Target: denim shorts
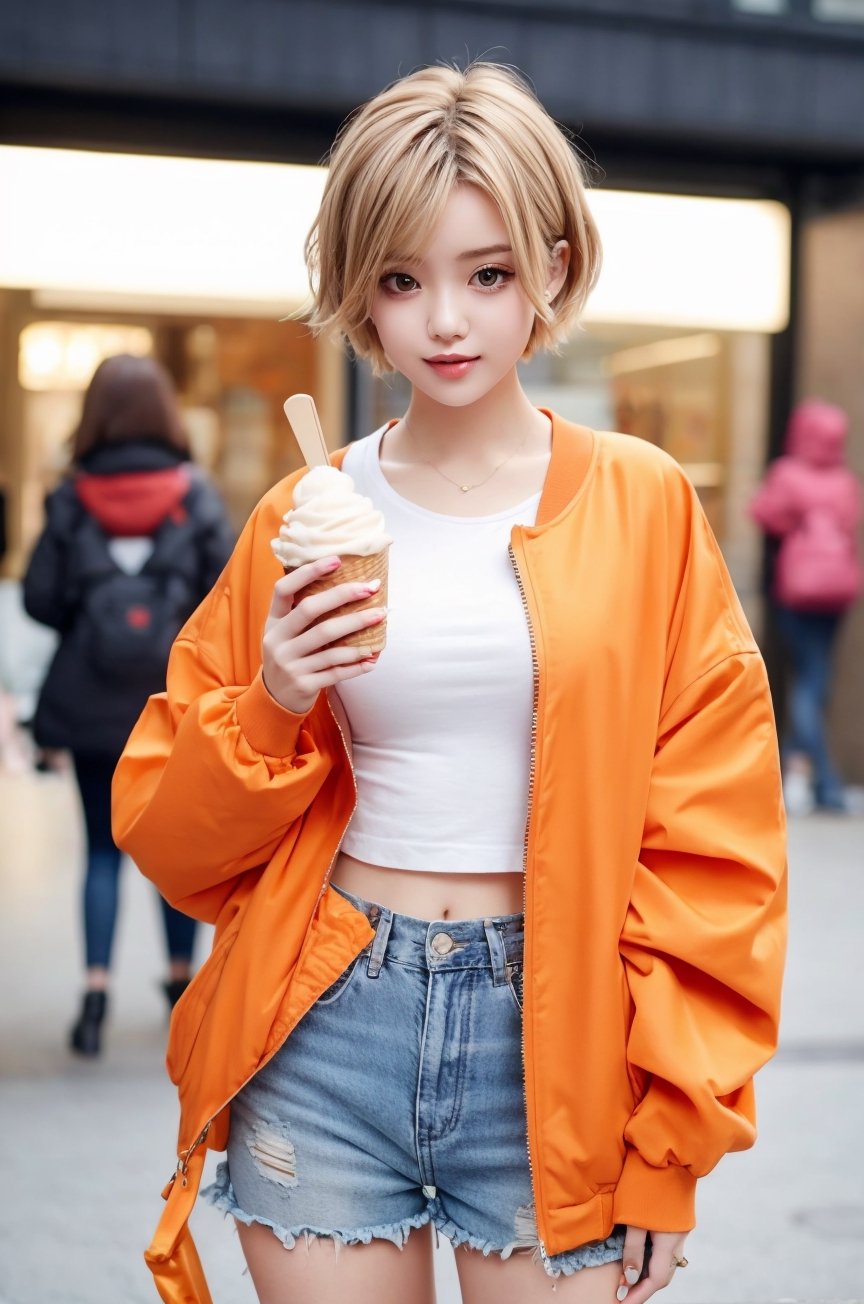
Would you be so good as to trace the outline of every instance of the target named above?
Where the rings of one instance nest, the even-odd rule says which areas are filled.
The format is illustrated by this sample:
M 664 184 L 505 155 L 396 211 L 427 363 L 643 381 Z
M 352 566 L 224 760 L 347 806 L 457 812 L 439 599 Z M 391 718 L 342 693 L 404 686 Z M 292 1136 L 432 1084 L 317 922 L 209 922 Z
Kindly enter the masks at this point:
M 232 1101 L 228 1152 L 204 1198 L 242 1222 L 268 1225 L 289 1250 L 300 1237 L 329 1237 L 348 1245 L 385 1239 L 401 1247 L 411 1230 L 431 1222 L 452 1243 L 506 1258 L 518 1249 L 540 1254 L 528 1159 L 521 1049 L 523 922 L 521 914 L 482 920 L 426 921 L 394 913 L 342 892 L 375 927 L 375 939 L 319 999 L 276 1054 Z M 617 1227 L 609 1237 L 542 1260 L 552 1277 L 622 1259 L 624 1232 Z

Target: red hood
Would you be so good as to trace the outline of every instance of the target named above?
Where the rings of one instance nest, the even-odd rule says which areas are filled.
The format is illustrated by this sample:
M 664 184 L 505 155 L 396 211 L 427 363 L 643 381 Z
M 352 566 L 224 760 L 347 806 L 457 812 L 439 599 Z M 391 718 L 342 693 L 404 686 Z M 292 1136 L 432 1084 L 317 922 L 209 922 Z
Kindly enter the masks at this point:
M 179 521 L 187 517 L 183 502 L 189 488 L 190 480 L 188 468 L 183 465 L 164 469 L 108 475 L 79 473 L 75 481 L 76 492 L 83 505 L 109 535 L 124 537 L 152 535 L 168 516 Z
M 798 405 L 794 410 L 789 422 L 786 438 L 786 451 L 787 455 L 817 467 L 830 467 L 843 465 L 845 444 L 848 427 L 848 418 L 843 409 L 819 400 L 807 400 Z

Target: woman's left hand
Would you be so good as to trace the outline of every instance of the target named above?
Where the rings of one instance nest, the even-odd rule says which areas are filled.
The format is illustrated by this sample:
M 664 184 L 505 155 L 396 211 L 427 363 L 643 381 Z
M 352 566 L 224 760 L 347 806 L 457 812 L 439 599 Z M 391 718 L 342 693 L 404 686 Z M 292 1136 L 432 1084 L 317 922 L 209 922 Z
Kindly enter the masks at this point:
M 687 1233 L 649 1232 L 644 1229 L 627 1226 L 623 1255 L 623 1274 L 622 1283 L 617 1295 L 618 1300 L 626 1300 L 628 1304 L 643 1304 L 657 1292 L 669 1285 L 679 1267 L 687 1265 L 683 1251 Z M 646 1239 L 649 1234 L 651 1239 L 651 1252 L 646 1276 L 640 1281 L 645 1258 Z

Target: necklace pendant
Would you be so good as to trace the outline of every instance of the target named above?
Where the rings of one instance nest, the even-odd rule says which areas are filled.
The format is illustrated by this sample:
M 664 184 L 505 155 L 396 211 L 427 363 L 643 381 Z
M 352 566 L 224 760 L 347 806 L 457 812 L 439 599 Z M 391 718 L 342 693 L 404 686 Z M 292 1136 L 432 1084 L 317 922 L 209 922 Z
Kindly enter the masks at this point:
M 473 486 L 468 485 L 459 485 L 460 489 L 462 493 L 468 493 Z

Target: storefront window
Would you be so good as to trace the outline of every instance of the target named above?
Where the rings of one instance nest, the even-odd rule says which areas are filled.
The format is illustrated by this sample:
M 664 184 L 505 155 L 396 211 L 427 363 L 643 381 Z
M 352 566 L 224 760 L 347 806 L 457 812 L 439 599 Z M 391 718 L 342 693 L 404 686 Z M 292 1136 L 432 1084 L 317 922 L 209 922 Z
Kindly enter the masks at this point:
M 153 333 L 144 327 L 131 325 L 86 324 L 78 322 L 38 321 L 24 327 L 19 338 L 18 380 L 23 389 L 33 391 L 77 391 L 85 388 L 96 367 L 105 358 L 120 353 L 147 355 L 153 351 Z
M 524 367 L 523 382 L 533 400 L 583 424 L 637 436 L 662 448 L 679 462 L 697 489 L 717 533 L 723 530 L 726 445 L 726 423 L 729 352 L 726 335 L 719 332 L 678 332 L 594 323 L 572 337 L 558 356 L 541 357 Z

